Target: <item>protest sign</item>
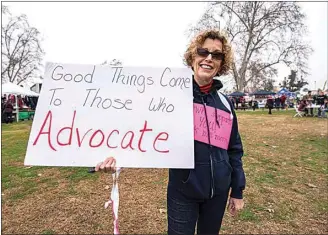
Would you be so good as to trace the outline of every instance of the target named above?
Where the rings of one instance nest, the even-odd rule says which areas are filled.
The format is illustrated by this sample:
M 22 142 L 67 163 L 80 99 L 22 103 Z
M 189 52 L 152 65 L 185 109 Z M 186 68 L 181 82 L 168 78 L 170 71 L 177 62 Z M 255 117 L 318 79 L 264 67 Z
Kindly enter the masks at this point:
M 36 112 L 32 126 L 25 159 L 25 165 L 55 166 L 93 166 L 110 156 L 116 157 L 117 167 L 194 168 L 194 144 L 193 111 L 192 76 L 191 71 L 186 68 L 171 68 L 115 67 L 105 66 L 61 64 L 47 63 L 45 71 L 44 82 L 38 103 Z

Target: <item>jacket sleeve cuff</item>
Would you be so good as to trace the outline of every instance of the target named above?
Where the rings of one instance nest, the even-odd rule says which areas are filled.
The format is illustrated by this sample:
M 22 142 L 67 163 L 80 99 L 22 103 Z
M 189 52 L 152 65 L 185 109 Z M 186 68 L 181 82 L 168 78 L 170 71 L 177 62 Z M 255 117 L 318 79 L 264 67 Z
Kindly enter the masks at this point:
M 230 197 L 238 199 L 243 199 L 243 190 L 236 190 L 232 189 L 230 195 Z

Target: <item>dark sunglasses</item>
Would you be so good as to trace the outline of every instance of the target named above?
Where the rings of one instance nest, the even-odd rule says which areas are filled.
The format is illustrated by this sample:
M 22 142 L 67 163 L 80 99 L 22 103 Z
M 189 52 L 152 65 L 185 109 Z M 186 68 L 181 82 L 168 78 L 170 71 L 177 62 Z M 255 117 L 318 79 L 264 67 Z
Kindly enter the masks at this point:
M 202 48 L 197 48 L 197 53 L 199 56 L 206 57 L 210 54 L 211 54 L 213 59 L 218 60 L 223 60 L 224 58 L 224 53 L 220 52 L 210 52 L 206 49 Z

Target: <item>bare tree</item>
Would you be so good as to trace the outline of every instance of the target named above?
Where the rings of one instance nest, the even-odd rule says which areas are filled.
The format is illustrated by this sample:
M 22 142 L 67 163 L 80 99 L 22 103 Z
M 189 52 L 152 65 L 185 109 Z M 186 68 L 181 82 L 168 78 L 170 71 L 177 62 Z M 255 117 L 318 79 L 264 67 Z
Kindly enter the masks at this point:
M 277 74 L 276 64 L 283 63 L 288 66 L 295 66 L 302 75 L 308 75 L 307 61 L 310 54 L 313 50 L 302 38 L 307 32 L 304 22 L 305 16 L 301 11 L 300 6 L 294 2 L 256 2 L 219 2 L 209 3 L 205 12 L 195 26 L 190 27 L 188 36 L 192 36 L 196 33 L 202 30 L 212 28 L 221 28 L 225 30 L 229 37 L 233 46 L 235 54 L 235 61 L 233 65 L 233 75 L 236 85 L 237 90 L 243 91 L 251 81 L 254 83 L 258 79 L 270 79 Z
M 12 17 L 7 7 L 2 6 L 2 13 L 9 16 L 8 24 L 2 25 L 2 55 L 2 72 L 1 70 L 2 83 L 7 81 L 19 84 L 37 75 L 39 70 L 44 53 L 40 45 L 40 32 L 35 28 L 30 26 L 27 18 L 24 14 L 17 17 Z
M 1 6 L 1 10 L 2 14 L 7 14 L 11 15 L 10 11 L 9 10 L 8 6 L 2 5 Z

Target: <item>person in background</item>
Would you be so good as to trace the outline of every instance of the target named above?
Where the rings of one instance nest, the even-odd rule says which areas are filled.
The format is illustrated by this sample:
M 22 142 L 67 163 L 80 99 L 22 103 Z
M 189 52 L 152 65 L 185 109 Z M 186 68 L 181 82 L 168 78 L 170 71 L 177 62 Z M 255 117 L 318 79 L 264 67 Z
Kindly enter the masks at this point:
M 275 105 L 275 106 L 277 110 L 280 110 L 281 102 L 281 100 L 279 96 L 277 94 L 274 101 Z
M 324 104 L 320 107 L 321 111 L 321 117 L 325 118 L 326 117 L 327 117 L 326 113 L 328 112 L 328 101 L 327 97 L 324 101 Z
M 6 102 L 6 97 L 2 96 L 1 99 L 1 110 L 4 110 L 4 106 Z
M 242 98 L 241 102 L 241 106 L 244 111 L 246 110 L 246 102 L 245 98 Z
M 16 100 L 16 99 L 15 95 L 12 95 L 12 94 L 8 96 L 8 99 L 10 99 L 12 104 L 15 104 Z
M 253 97 L 251 101 L 251 106 L 253 110 L 254 112 L 256 108 L 256 101 Z
M 248 107 L 252 107 L 253 100 L 251 98 L 248 102 Z
M 31 103 L 31 109 L 34 110 L 36 109 L 38 100 L 38 97 L 31 97 L 30 101 Z
M 292 99 L 290 97 L 286 97 L 285 105 L 285 109 L 288 110 L 290 106 L 292 108 L 293 108 L 293 104 L 294 104 Z
M 305 112 L 305 116 L 306 115 L 308 114 L 308 110 L 306 109 L 307 105 L 306 97 L 303 97 L 303 98 L 300 102 L 298 106 L 298 111 Z
M 313 102 L 314 100 L 312 94 L 311 90 L 310 92 L 309 90 L 308 93 L 305 97 L 306 97 L 307 104 L 306 113 L 308 116 L 308 110 L 310 110 L 310 114 L 313 118 L 314 115 L 313 112 L 313 108 L 311 108 L 312 104 L 314 104 Z
M 217 93 L 223 86 L 222 81 L 212 78 L 226 74 L 231 70 L 233 57 L 232 50 L 227 37 L 219 31 L 214 30 L 210 30 L 199 33 L 193 40 L 189 46 L 184 56 L 186 64 L 191 67 L 194 73 L 193 80 L 193 100 L 194 104 L 213 107 L 215 109 L 232 114 L 232 125 L 231 134 L 227 149 L 218 147 L 209 140 L 204 142 L 194 140 L 194 149 L 195 165 L 194 169 L 169 169 L 169 180 L 167 188 L 167 205 L 168 235 L 182 234 L 195 235 L 195 228 L 197 223 L 197 234 L 218 234 L 220 230 L 223 217 L 228 200 L 228 211 L 234 215 L 243 208 L 244 204 L 243 199 L 243 192 L 246 183 L 242 160 L 243 152 L 243 147 L 240 135 L 239 136 L 237 117 L 230 101 L 226 96 L 221 97 L 228 102 L 226 106 Z M 110 157 L 101 162 L 96 167 L 96 171 L 102 170 L 109 171 L 115 170 L 115 159 Z M 205 121 L 211 117 L 204 115 Z
M 10 99 L 9 98 L 4 106 L 4 116 L 5 122 L 6 124 L 14 122 L 13 121 L 12 117 L 13 115 L 13 110 L 14 108 Z
M 239 102 L 242 103 L 245 101 L 244 95 L 243 97 L 242 95 L 239 99 Z
M 321 117 L 322 108 L 321 107 L 324 107 L 324 100 L 328 98 L 324 95 L 324 92 L 320 90 L 319 93 L 318 97 L 317 95 L 316 104 L 321 106 L 319 107 L 321 108 L 318 108 L 318 117 Z
M 5 118 L 4 109 L 6 103 L 6 99 L 3 95 L 1 98 L 1 123 L 5 122 Z
M 269 113 L 268 114 L 272 115 L 272 110 L 274 105 L 274 101 L 272 96 L 270 94 L 267 99 L 267 100 L 266 104 L 269 110 Z
M 31 105 L 30 98 L 27 96 L 25 96 L 23 100 L 24 104 L 29 107 L 31 107 Z
M 235 101 L 236 99 L 236 107 L 235 107 L 238 111 L 239 106 L 238 108 L 240 102 L 238 101 L 240 100 L 239 97 L 236 97 Z
M 254 109 L 258 109 L 259 108 L 258 101 L 256 99 L 254 102 Z
M 24 102 L 22 97 L 20 96 L 22 95 L 19 95 L 17 96 L 18 104 L 19 109 L 23 109 L 24 106 Z
M 286 105 L 286 100 L 287 98 L 285 94 L 282 94 L 281 98 L 280 96 L 281 104 L 282 109 L 285 109 Z
M 301 101 L 299 97 L 296 97 L 296 105 L 298 106 L 300 104 L 300 100 Z

